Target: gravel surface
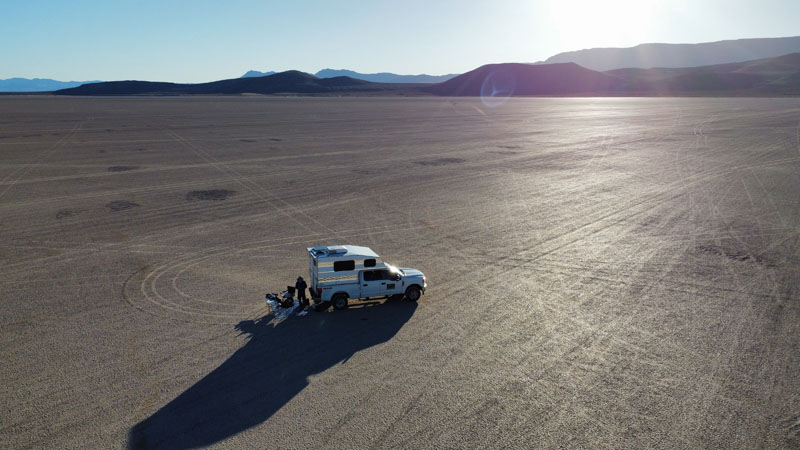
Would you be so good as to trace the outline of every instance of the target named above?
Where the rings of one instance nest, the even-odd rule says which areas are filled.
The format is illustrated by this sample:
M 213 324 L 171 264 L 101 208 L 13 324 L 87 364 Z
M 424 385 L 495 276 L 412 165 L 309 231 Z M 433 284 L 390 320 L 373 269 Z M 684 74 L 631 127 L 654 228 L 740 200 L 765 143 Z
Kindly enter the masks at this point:
M 3 448 L 488 448 L 799 448 L 800 438 L 800 99 L 514 99 L 490 108 L 479 99 L 194 97 L 190 98 L 69 98 L 4 96 L 0 98 L 0 403 L 0 438 Z M 419 302 L 390 301 L 356 304 L 345 310 L 275 317 L 263 298 L 307 274 L 306 246 L 347 243 L 370 246 L 391 263 L 424 271 L 430 287 Z

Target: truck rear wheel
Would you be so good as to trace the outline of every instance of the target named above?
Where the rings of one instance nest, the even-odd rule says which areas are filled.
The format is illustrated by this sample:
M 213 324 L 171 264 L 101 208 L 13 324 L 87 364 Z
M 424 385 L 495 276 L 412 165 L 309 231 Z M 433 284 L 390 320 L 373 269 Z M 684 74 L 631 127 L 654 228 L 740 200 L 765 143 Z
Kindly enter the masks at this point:
M 421 294 L 420 288 L 417 286 L 411 286 L 406 290 L 405 297 L 407 300 L 415 302 L 420 298 Z
M 337 294 L 332 298 L 332 303 L 335 309 L 339 310 L 346 309 L 348 305 L 348 299 L 346 295 L 342 294 Z

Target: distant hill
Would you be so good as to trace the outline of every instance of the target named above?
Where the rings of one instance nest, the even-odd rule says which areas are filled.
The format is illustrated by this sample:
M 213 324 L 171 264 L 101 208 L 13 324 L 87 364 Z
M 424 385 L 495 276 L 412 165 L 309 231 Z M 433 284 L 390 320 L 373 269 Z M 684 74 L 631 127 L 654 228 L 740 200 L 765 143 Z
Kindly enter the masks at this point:
M 386 72 L 369 74 L 360 73 L 349 70 L 344 70 L 324 69 L 314 74 L 318 77 L 323 78 L 328 78 L 340 76 L 346 76 L 357 79 L 374 82 L 385 83 L 437 83 L 449 80 L 457 76 L 459 74 L 433 75 L 422 74 L 416 75 L 400 75 Z
M 800 95 L 800 52 L 776 57 L 736 63 L 687 68 L 665 68 L 639 69 L 633 68 L 612 70 L 604 73 L 624 81 L 625 93 L 633 95 L 641 94 L 648 95 Z
M 373 83 L 346 77 L 339 77 L 322 79 L 309 74 L 297 71 L 287 71 L 268 76 L 240 78 L 195 84 L 184 84 L 161 82 L 129 81 L 121 81 L 86 84 L 78 87 L 56 91 L 57 95 L 176 95 L 199 94 L 243 94 L 247 93 L 262 94 L 337 94 L 358 93 L 362 94 L 407 92 L 412 93 L 414 86 L 398 84 L 387 84 Z
M 46 92 L 75 87 L 87 83 L 92 83 L 98 81 L 59 81 L 50 79 L 32 78 L 34 79 L 20 78 L 0 79 L 0 92 Z
M 438 95 L 495 97 L 537 95 L 641 96 L 690 95 L 725 96 L 758 95 L 800 95 L 800 52 L 778 57 L 735 63 L 688 68 L 620 69 L 603 72 L 591 70 L 572 63 L 532 65 L 522 64 L 496 64 L 486 65 L 445 82 L 433 85 L 425 90 Z
M 671 44 L 655 43 L 643 44 L 628 48 L 596 48 L 560 53 L 540 63 L 547 64 L 572 62 L 593 70 L 604 71 L 625 68 L 679 68 L 704 66 L 740 62 L 775 57 L 800 51 L 800 36 L 794 37 L 727 40 L 715 42 L 694 44 Z
M 507 63 L 485 65 L 447 81 L 432 86 L 426 90 L 438 95 L 455 96 L 485 96 L 534 95 L 591 95 L 622 91 L 624 81 L 614 76 L 587 69 L 573 63 L 538 65 Z
M 437 95 L 454 96 L 480 96 L 485 97 L 539 95 L 638 96 L 725 96 L 800 95 L 800 52 L 778 57 L 735 63 L 686 68 L 658 68 L 650 69 L 628 68 L 601 72 L 588 69 L 572 63 L 532 65 L 522 64 L 498 64 L 486 65 L 445 82 L 433 85 L 425 90 Z
M 256 77 L 260 77 L 272 75 L 276 74 L 278 72 L 271 71 L 265 72 L 261 72 L 253 70 L 251 70 L 247 72 L 240 78 Z
M 314 74 L 317 78 L 333 78 L 343 76 L 366 81 L 381 83 L 435 83 L 442 82 L 457 76 L 457 74 L 437 75 L 429 75 L 425 74 L 415 75 L 400 75 L 388 72 L 369 74 L 360 73 L 349 70 L 345 70 L 323 69 Z M 262 72 L 250 70 L 241 77 L 260 77 L 275 74 L 275 72 Z

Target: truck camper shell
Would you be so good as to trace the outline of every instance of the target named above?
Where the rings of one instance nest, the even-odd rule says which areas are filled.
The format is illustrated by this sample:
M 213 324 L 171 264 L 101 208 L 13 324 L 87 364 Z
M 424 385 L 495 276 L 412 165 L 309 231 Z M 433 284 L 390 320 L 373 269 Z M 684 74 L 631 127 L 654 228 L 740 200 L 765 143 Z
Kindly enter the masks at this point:
M 361 270 L 373 268 L 386 268 L 385 264 L 377 253 L 367 247 L 350 245 L 336 245 L 334 246 L 320 246 L 308 248 L 309 258 L 309 270 L 312 292 L 316 292 L 317 288 L 333 284 L 358 283 L 358 274 Z

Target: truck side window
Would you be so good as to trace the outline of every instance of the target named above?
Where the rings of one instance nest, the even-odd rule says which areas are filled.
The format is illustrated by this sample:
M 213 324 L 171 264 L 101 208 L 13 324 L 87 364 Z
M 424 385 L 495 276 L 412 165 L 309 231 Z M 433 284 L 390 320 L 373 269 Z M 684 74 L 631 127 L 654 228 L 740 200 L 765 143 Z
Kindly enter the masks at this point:
M 365 259 L 364 262 L 364 267 L 375 267 L 376 265 L 376 260 L 374 259 Z
M 364 281 L 373 281 L 375 280 L 374 273 L 373 271 L 364 271 L 363 273 L 363 277 Z
M 336 261 L 333 266 L 335 272 L 342 271 L 351 271 L 355 269 L 355 265 L 353 260 L 347 260 L 345 261 Z
M 388 280 L 391 278 L 389 270 L 376 270 L 375 277 L 376 280 Z

